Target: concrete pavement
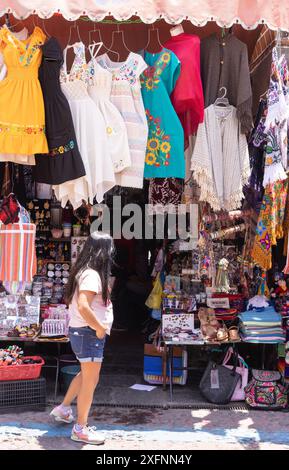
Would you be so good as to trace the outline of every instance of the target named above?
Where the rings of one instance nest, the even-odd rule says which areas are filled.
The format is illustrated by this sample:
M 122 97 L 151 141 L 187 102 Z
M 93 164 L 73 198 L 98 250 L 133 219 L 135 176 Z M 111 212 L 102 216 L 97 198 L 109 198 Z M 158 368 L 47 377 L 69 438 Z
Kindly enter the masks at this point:
M 161 450 L 222 450 L 252 450 L 289 450 L 289 436 L 288 413 L 282 412 L 234 410 L 182 410 L 170 409 L 166 410 L 152 409 L 94 407 L 89 423 L 95 426 L 106 435 L 106 445 L 98 447 L 99 450 Z M 0 450 L 18 450 L 22 449 L 53 450 L 95 449 L 96 447 L 73 442 L 69 438 L 72 425 L 56 424 L 49 416 L 49 408 L 46 412 L 28 412 L 20 414 L 10 414 L 0 415 Z

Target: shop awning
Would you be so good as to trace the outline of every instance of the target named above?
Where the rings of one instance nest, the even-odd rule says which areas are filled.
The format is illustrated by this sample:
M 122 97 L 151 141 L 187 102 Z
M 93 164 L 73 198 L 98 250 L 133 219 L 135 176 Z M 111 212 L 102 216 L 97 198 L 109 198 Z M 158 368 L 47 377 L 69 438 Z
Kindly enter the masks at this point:
M 48 18 L 57 13 L 62 14 L 66 20 L 75 20 L 84 15 L 88 16 L 92 20 L 102 21 L 106 16 L 112 16 L 118 20 L 124 20 L 136 15 L 141 18 L 143 22 L 152 23 L 161 17 L 169 23 L 177 23 L 187 19 L 197 26 L 203 26 L 209 21 L 216 21 L 219 26 L 230 26 L 234 23 L 239 23 L 245 28 L 250 29 L 254 28 L 259 24 L 265 23 L 272 29 L 280 28 L 284 30 L 289 30 L 289 2 L 277 0 L 0 0 L 0 17 L 5 13 L 11 13 L 18 18 L 26 18 L 32 14 L 36 14 L 42 18 Z

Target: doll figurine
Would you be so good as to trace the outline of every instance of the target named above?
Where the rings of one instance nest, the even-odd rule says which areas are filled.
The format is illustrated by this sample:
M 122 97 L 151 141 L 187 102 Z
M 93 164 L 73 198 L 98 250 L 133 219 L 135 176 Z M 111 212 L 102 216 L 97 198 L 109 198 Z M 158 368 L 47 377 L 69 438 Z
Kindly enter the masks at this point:
M 286 286 L 286 281 L 284 279 L 280 279 L 278 282 L 278 287 L 274 290 L 274 294 L 277 296 L 281 297 L 287 294 L 288 293 L 287 284 Z
M 218 266 L 216 278 L 216 283 L 215 288 L 216 286 L 216 291 L 219 292 L 228 293 L 230 290 L 229 280 L 228 269 L 229 263 L 227 259 L 223 258 L 219 261 Z

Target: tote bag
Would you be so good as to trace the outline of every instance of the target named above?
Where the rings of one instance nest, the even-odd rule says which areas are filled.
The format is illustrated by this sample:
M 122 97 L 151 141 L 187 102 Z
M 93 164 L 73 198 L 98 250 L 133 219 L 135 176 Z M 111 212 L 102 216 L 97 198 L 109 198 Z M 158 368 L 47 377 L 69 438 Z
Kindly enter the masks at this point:
M 241 381 L 238 381 L 235 389 L 233 394 L 231 398 L 231 401 L 244 401 L 245 399 L 245 393 L 244 388 L 247 386 L 248 382 L 248 370 L 242 357 L 238 355 L 239 367 L 237 365 L 236 370 L 236 371 L 241 377 Z M 234 365 L 228 365 L 228 364 L 233 355 L 234 357 L 234 352 L 232 347 L 230 347 L 227 352 L 225 357 L 223 361 L 223 366 L 224 366 L 230 369 L 233 369 Z

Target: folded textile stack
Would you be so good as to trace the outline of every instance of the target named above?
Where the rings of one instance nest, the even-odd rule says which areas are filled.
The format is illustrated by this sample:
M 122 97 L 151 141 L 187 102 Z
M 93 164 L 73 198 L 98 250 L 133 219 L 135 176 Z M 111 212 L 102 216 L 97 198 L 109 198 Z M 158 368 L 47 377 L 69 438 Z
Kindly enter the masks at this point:
M 283 343 L 285 340 L 285 335 L 282 326 L 282 322 L 281 315 L 275 311 L 275 309 L 271 306 L 260 308 L 255 308 L 251 310 L 248 310 L 239 314 L 240 324 L 240 329 L 241 337 L 244 342 L 257 343 Z
M 216 309 L 215 311 L 215 315 L 218 320 L 225 321 L 232 321 L 238 318 L 238 313 L 237 309 Z

